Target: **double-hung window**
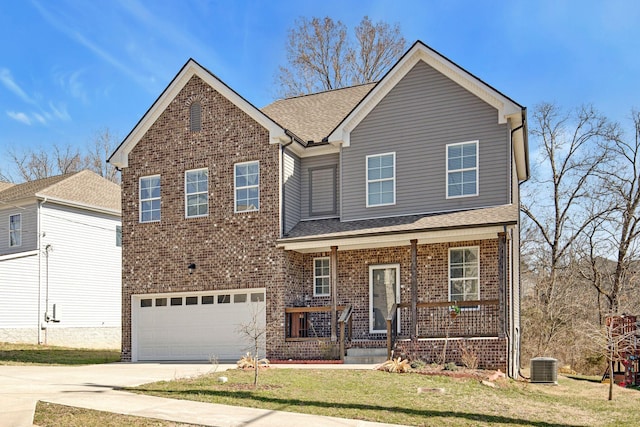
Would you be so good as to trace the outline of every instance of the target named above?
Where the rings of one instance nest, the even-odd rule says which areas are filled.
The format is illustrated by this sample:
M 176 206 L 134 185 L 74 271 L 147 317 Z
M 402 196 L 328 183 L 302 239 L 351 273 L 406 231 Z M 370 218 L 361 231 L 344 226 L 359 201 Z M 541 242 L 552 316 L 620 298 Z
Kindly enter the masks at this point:
M 450 248 L 449 253 L 449 289 L 450 301 L 461 301 L 480 300 L 479 285 L 479 247 L 464 247 L 462 248 Z
M 21 214 L 16 214 L 9 217 L 9 246 L 14 247 L 21 246 L 22 242 L 21 235 L 22 230 L 21 223 Z
M 478 195 L 478 141 L 471 141 L 462 143 L 448 144 L 446 148 L 447 176 L 447 198 L 452 198 Z
M 259 162 L 255 161 L 249 162 L 239 163 L 234 165 L 235 199 L 235 213 L 243 212 L 259 211 Z
M 366 156 L 366 179 L 367 183 L 366 190 L 366 207 L 390 205 L 395 204 L 395 153 L 386 153 L 384 154 Z
M 207 216 L 208 214 L 208 169 L 204 168 L 205 169 L 190 170 L 185 172 L 185 215 L 187 218 Z
M 314 258 L 314 296 L 330 296 L 330 260 L 327 256 L 322 258 Z
M 160 175 L 154 175 L 140 178 L 139 185 L 140 214 L 139 218 L 140 222 L 149 222 L 160 221 L 161 207 L 161 190 Z

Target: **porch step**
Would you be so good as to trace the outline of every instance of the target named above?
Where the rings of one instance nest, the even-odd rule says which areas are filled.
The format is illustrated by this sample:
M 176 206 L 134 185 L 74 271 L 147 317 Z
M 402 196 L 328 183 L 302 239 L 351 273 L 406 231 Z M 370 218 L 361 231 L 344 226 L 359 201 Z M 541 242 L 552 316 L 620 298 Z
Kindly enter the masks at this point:
M 371 364 L 382 363 L 387 360 L 387 352 L 386 348 L 348 348 L 347 351 L 347 356 L 345 356 L 344 363 L 347 364 Z

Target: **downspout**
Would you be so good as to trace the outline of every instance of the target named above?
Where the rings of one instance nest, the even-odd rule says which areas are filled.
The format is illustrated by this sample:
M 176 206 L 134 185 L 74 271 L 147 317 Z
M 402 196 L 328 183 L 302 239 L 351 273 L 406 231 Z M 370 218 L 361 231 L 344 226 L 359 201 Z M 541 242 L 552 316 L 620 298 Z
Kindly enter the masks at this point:
M 37 305 L 37 343 L 38 345 L 42 344 L 41 333 L 41 233 L 40 214 L 41 206 L 43 202 L 39 200 L 37 204 L 37 222 L 36 226 L 37 232 L 38 269 L 38 291 L 37 296 L 38 300 Z

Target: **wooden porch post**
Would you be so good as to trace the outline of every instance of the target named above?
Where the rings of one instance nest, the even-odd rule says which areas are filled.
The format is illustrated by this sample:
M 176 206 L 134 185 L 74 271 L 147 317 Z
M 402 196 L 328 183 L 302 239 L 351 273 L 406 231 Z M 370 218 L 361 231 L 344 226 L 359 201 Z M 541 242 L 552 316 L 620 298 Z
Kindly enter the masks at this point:
M 411 324 L 410 337 L 413 341 L 417 336 L 417 295 L 418 291 L 417 282 L 417 239 L 413 239 L 410 241 L 411 245 Z
M 331 295 L 331 341 L 333 342 L 337 341 L 337 296 L 337 246 L 331 246 L 330 263 L 330 273 Z

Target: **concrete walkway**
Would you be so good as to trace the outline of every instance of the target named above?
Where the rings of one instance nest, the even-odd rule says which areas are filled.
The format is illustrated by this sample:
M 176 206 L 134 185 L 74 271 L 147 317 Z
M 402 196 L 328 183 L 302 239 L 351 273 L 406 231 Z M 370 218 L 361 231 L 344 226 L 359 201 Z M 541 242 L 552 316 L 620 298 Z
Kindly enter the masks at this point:
M 124 414 L 209 426 L 245 426 L 260 427 L 275 426 L 279 427 L 294 426 L 354 426 L 371 427 L 389 425 L 362 421 L 284 412 L 287 408 L 277 411 L 230 406 L 148 396 L 125 392 L 117 389 L 156 381 L 199 376 L 213 371 L 212 364 L 168 363 L 113 363 L 109 364 L 73 367 L 63 366 L 0 366 L 0 427 L 20 427 L 32 425 L 35 405 L 38 400 L 72 406 Z M 311 369 L 321 368 L 332 369 L 372 369 L 372 365 L 274 365 L 275 369 L 288 368 Z M 236 367 L 234 365 L 219 365 L 216 372 Z

